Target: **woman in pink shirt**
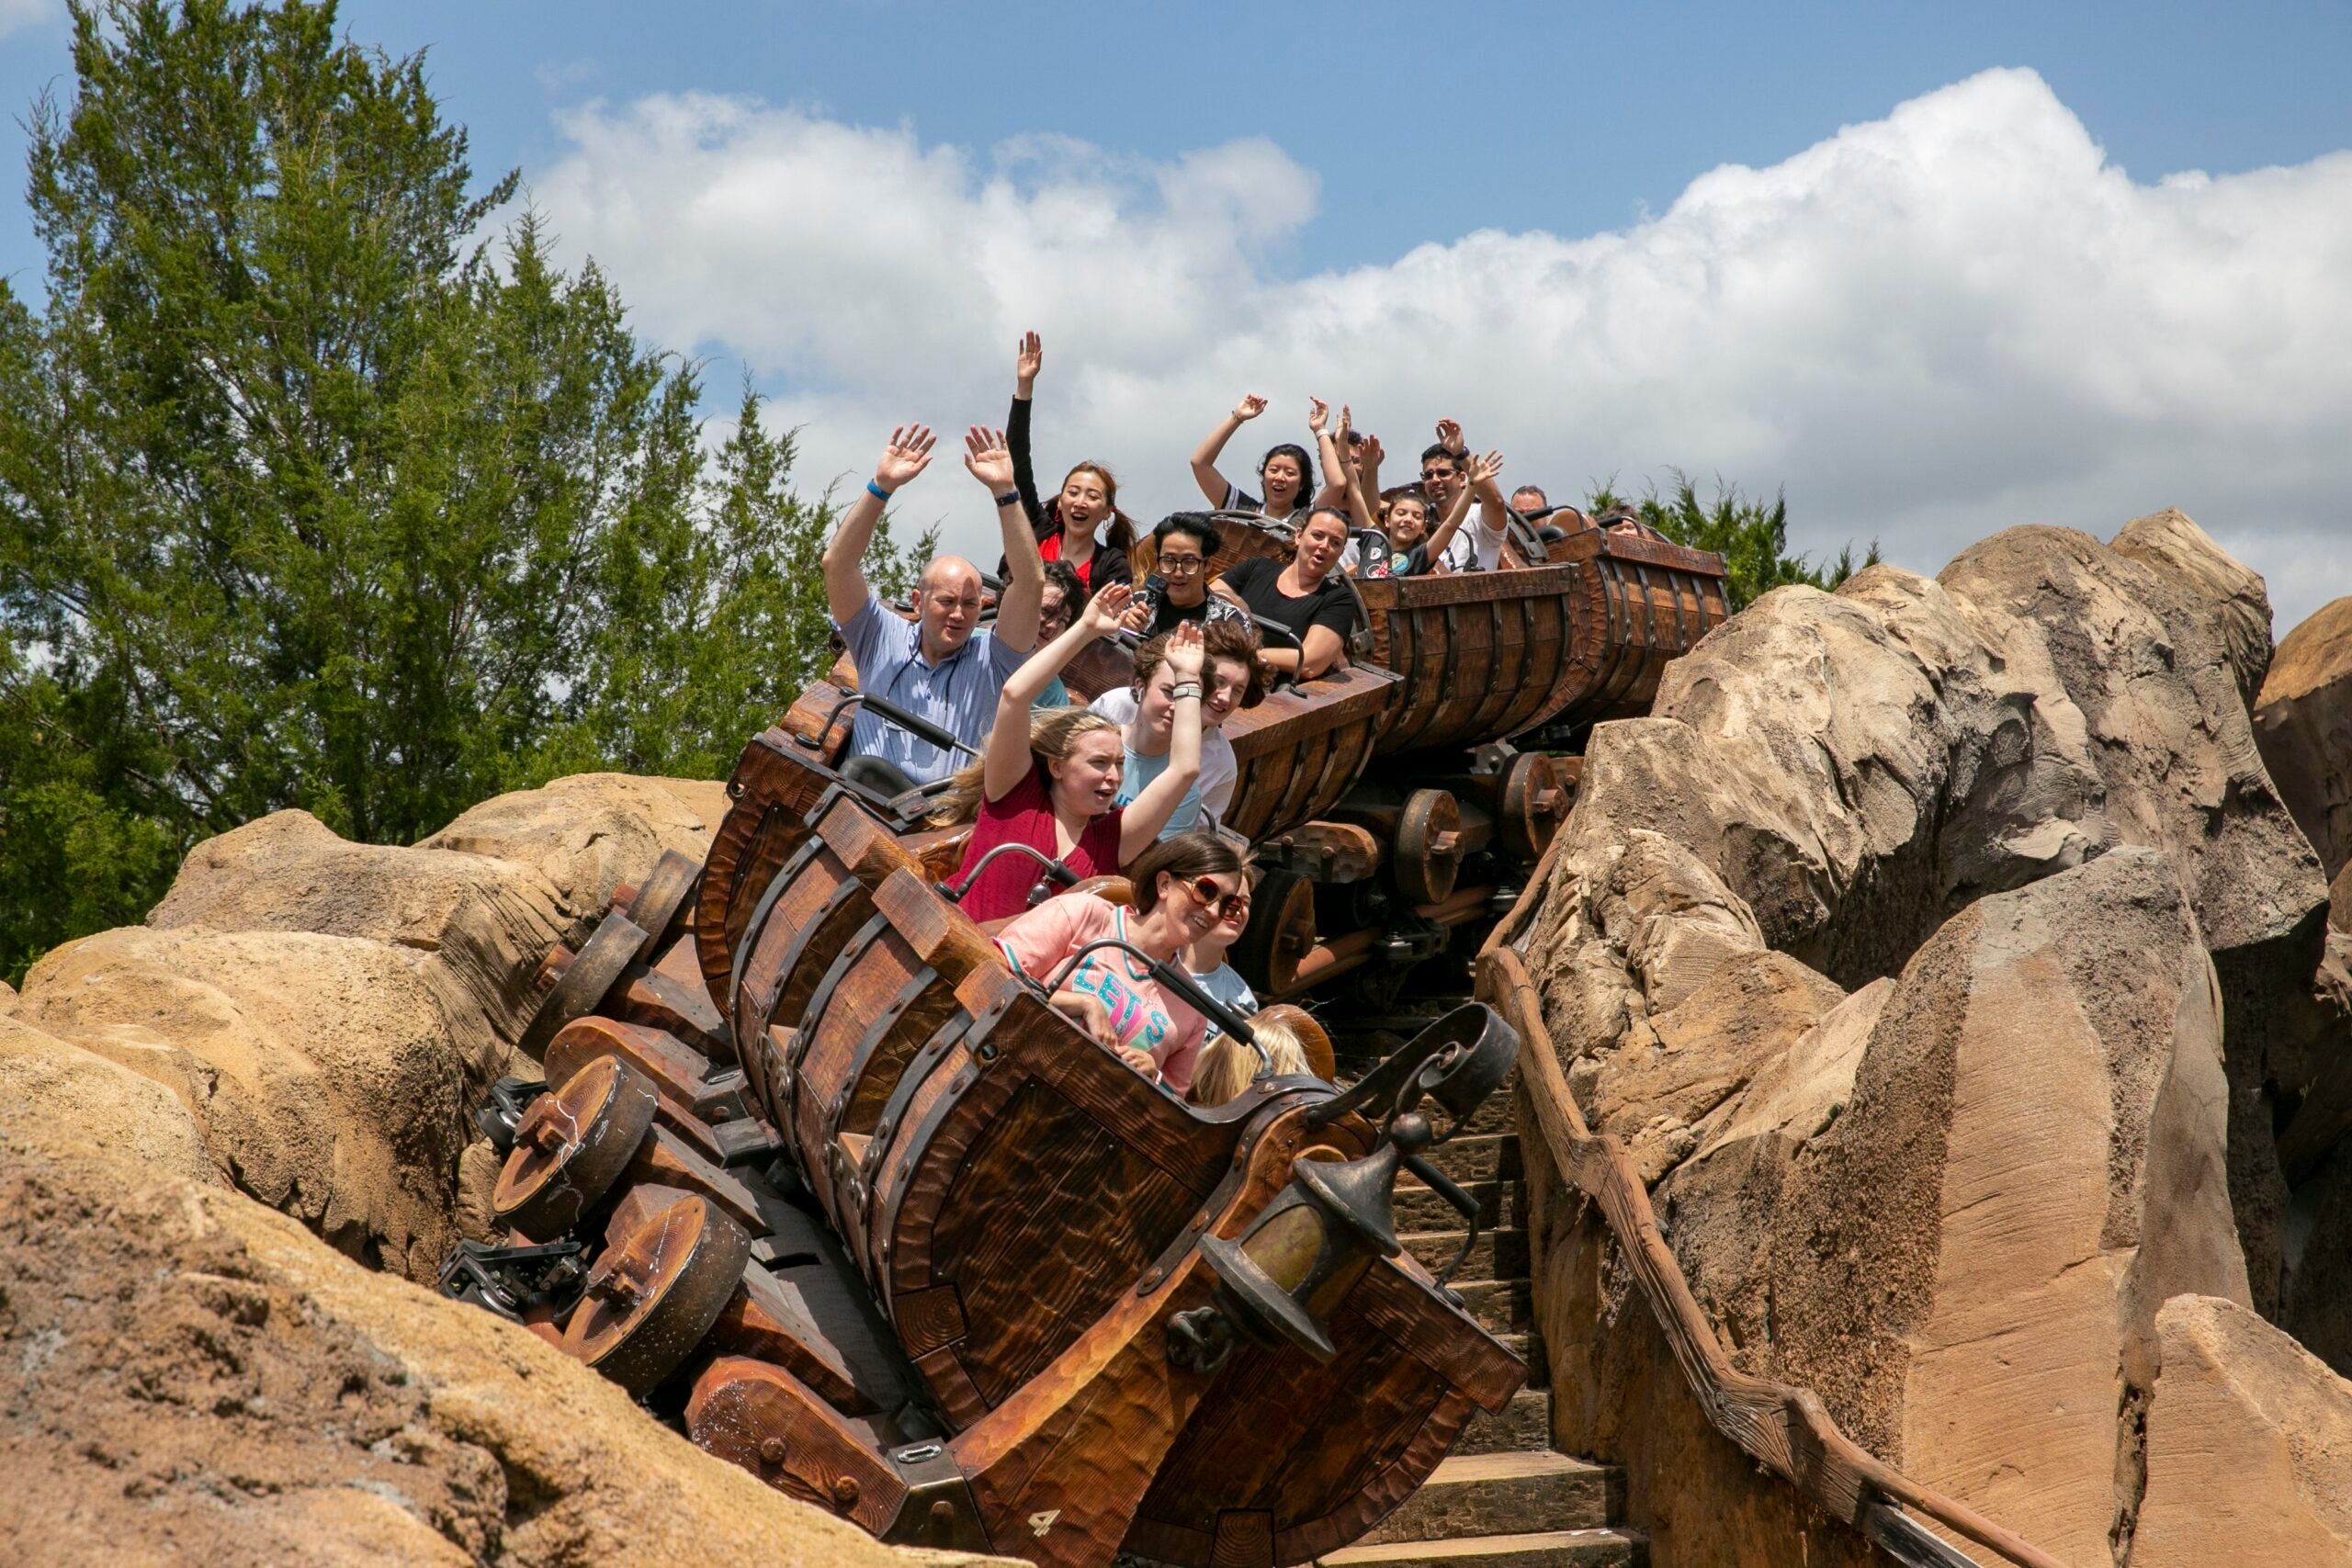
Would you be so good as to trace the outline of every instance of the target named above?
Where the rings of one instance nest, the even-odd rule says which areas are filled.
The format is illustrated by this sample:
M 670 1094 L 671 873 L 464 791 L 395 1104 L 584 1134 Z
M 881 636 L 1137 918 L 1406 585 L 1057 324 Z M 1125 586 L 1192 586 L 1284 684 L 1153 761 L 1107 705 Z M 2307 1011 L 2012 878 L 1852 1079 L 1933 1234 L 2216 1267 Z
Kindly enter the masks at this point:
M 1073 626 L 1033 655 L 1005 682 L 981 761 L 959 772 L 933 820 L 944 825 L 970 820 L 975 825 L 952 886 L 961 890 L 960 906 L 972 920 L 986 922 L 1023 913 L 1043 872 L 1037 860 L 1016 850 L 982 863 L 991 849 L 1020 843 L 1065 863 L 1080 877 L 1114 874 L 1151 844 L 1199 775 L 1201 756 L 1203 640 L 1198 624 L 1189 622 L 1170 636 L 1166 664 L 1176 676 L 1168 767 L 1123 808 L 1116 804 L 1124 773 L 1125 748 L 1120 728 L 1084 710 L 1051 710 L 1033 716 L 1031 703 L 1081 649 L 1115 629 L 1132 594 L 1127 585 L 1113 583 L 1095 594 Z
M 1248 899 L 1249 885 L 1240 853 L 1229 841 L 1209 833 L 1189 833 L 1161 841 L 1141 852 L 1130 868 L 1136 907 L 1126 909 L 1088 894 L 1051 898 L 1009 923 L 995 940 L 1017 972 L 1054 987 L 1052 1003 L 1079 1021 L 1093 1037 L 1136 1069 L 1182 1095 L 1190 1089 L 1204 1031 L 1204 1021 L 1191 1007 L 1163 992 L 1147 966 L 1118 948 L 1104 948 L 1087 954 L 1064 976 L 1062 966 L 1091 943 L 1110 938 L 1125 942 L 1151 959 L 1168 962 L 1211 931 L 1237 899 Z

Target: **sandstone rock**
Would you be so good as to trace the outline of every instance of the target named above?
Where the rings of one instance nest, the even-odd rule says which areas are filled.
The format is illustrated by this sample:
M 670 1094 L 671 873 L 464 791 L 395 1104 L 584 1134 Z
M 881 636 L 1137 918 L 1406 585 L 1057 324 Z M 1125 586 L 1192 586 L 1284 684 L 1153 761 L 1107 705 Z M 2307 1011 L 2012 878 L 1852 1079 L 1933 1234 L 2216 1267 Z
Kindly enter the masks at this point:
M 605 906 L 616 885 L 641 878 L 666 849 L 676 849 L 700 861 L 728 806 L 724 784 L 602 773 L 559 778 L 540 789 L 505 794 L 471 808 L 417 846 L 519 862 L 541 872 L 568 909 L 585 916 Z
M 2145 1489 L 2130 1549 L 2129 1568 L 2199 1568 L 2224 1562 L 2237 1568 L 2294 1568 L 2352 1562 L 2352 1387 L 2281 1333 L 2233 1302 L 2183 1294 L 2166 1303 L 2156 1318 L 2163 1368 L 2146 1416 Z
M 2255 705 L 2256 737 L 2271 777 L 2330 878 L 2352 862 L 2352 595 L 2330 602 L 2281 639 Z
M 0 1539 L 38 1543 L 42 1562 L 212 1562 L 584 1563 L 653 1561 L 874 1565 L 916 1561 L 710 1457 L 645 1416 L 620 1389 L 513 1325 L 349 1264 L 291 1222 L 235 1193 L 108 1157 L 35 1162 L 0 1158 Z
M 582 939 L 619 883 L 641 881 L 666 848 L 701 858 L 728 803 L 722 784 L 594 773 L 556 780 L 541 789 L 508 794 L 479 805 L 414 848 L 355 844 L 298 809 L 276 813 L 198 845 L 147 922 L 161 929 L 307 931 L 374 940 L 435 954 L 480 1006 L 492 1031 L 507 1041 L 519 1034 L 536 1000 L 537 967 L 551 944 Z
M 300 933 L 165 931 L 127 927 L 62 945 L 34 966 L 15 1020 L 62 1037 L 168 1087 L 191 1111 L 212 1158 L 243 1191 L 300 1218 L 350 1255 L 415 1279 L 431 1279 L 455 1236 L 451 1211 L 458 1156 L 471 1136 L 466 1115 L 508 1057 L 470 1001 L 433 955 L 366 940 Z
M 15 987 L 5 981 L 0 981 L 0 1017 L 4 1017 L 13 1012 L 18 998 L 18 994 Z
M 1570 1082 L 1593 1125 L 1625 1141 L 1645 1181 L 1651 1183 L 1696 1148 L 1702 1130 L 1716 1121 L 1758 1070 L 1781 1067 L 1794 1043 L 1844 998 L 1834 984 L 1784 954 L 1767 951 L 1744 954 L 1718 967 L 1702 986 L 1677 1006 L 1647 1019 L 1619 1048 L 1578 1065 Z
M 2177 509 L 2170 508 L 2129 523 L 2109 543 L 2117 553 L 2173 579 L 2206 606 L 2236 677 L 2241 701 L 2251 709 L 2272 658 L 2271 609 L 2262 577 L 2226 554 L 2201 528 Z
M 2038 628 L 2063 691 L 2085 717 L 2105 792 L 2104 813 L 2120 841 L 2160 849 L 2174 861 L 2221 980 L 2231 1083 L 2231 1187 L 2257 1308 L 2277 1312 L 2283 1272 L 2286 1183 L 2274 1142 L 2278 1091 L 2301 1096 L 2323 1069 L 2324 1026 L 2312 1012 L 2309 983 L 2320 961 L 2326 894 L 2315 858 L 2281 804 L 2256 750 L 2226 630 L 2243 596 L 2214 599 L 2211 574 L 2160 570 L 2073 529 L 2013 527 L 1962 552 L 1938 580 L 1978 614 L 2004 615 Z M 2153 557 L 2153 540 L 2144 533 L 2138 544 Z
M 1683 848 L 1751 912 L 1762 940 L 1850 988 L 1894 971 L 1946 916 L 1973 898 L 2077 863 L 2113 839 L 2097 813 L 2101 784 L 2088 758 L 2080 717 L 2053 681 L 2038 682 L 2030 663 L 1996 654 L 1940 586 L 1890 567 L 1861 572 L 1831 595 L 1800 586 L 1769 592 L 1667 671 L 1650 719 L 1600 726 L 1591 739 L 1557 874 L 1576 878 L 1626 833 L 1647 829 Z
M 519 1033 L 536 997 L 537 967 L 548 948 L 584 929 L 590 910 L 570 907 L 538 867 L 515 861 L 435 849 L 358 844 L 345 840 L 306 812 L 288 809 L 198 844 L 146 923 L 157 929 L 212 931 L 300 931 L 372 940 L 437 956 L 475 1001 L 494 1031 L 507 1040 Z
M 187 1108 L 165 1087 L 119 1064 L 11 1018 L 0 1018 L 0 1158 L 52 1160 L 103 1152 L 161 1177 L 173 1177 L 201 1184 L 225 1184 Z
M 2247 1299 L 2222 1175 L 2226 1096 L 2212 971 L 2167 858 L 2128 847 L 2019 890 L 1980 898 L 1920 949 L 1897 980 L 1841 1001 L 1747 1086 L 1700 1154 L 1667 1177 L 1656 1200 L 1691 1288 L 1748 1371 L 1816 1389 L 1849 1434 L 1914 1478 L 1972 1504 L 2067 1562 L 2100 1562 L 2118 1512 L 2119 1393 L 2154 1382 L 2156 1306 L 2183 1290 Z M 1563 1406 L 1589 1416 L 1629 1388 L 1663 1376 L 1640 1298 L 1613 1294 L 1603 1265 L 1586 1312 L 1549 1303 L 1543 1327 Z

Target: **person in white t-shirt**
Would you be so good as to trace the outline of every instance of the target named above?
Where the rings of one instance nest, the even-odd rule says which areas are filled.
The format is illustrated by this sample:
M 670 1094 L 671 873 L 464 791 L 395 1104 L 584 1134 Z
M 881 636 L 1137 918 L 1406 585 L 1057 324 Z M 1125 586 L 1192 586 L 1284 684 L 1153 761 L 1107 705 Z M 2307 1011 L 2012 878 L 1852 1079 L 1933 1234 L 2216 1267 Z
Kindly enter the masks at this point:
M 1442 569 L 1449 571 L 1492 570 L 1500 565 L 1510 514 L 1507 503 L 1492 475 L 1474 483 L 1468 449 L 1459 423 L 1451 419 L 1441 419 L 1436 425 L 1437 441 L 1425 448 L 1421 456 L 1420 489 L 1428 496 L 1431 513 L 1442 517 L 1457 494 L 1469 486 L 1477 504 L 1471 525 L 1461 527 L 1440 559 Z
M 1198 782 L 1179 804 L 1160 836 L 1164 839 L 1203 828 L 1202 813 L 1221 821 L 1229 808 L 1238 776 L 1238 759 L 1221 727 L 1236 709 L 1255 705 L 1264 694 L 1250 629 L 1234 621 L 1211 621 L 1204 628 L 1202 767 Z M 1103 694 L 1090 705 L 1091 711 L 1121 726 L 1126 755 L 1119 795 L 1123 805 L 1130 792 L 1140 793 L 1167 765 L 1172 730 L 1172 676 L 1164 661 L 1165 637 L 1148 640 L 1138 650 L 1133 685 Z

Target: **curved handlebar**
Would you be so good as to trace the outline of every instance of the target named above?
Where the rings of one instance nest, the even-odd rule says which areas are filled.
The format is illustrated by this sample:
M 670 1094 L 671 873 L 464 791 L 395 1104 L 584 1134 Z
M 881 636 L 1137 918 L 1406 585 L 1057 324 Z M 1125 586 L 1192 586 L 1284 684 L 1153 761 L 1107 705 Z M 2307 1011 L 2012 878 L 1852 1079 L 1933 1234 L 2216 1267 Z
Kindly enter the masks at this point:
M 953 887 L 944 882 L 934 885 L 936 890 L 952 902 L 958 902 L 990 863 L 1009 852 L 1024 854 L 1040 863 L 1046 876 L 1058 883 L 1066 888 L 1075 886 L 1080 879 L 1074 870 L 1059 860 L 1047 855 L 1027 844 L 1010 842 L 994 846 L 986 852 L 963 878 L 960 885 Z M 1035 897 L 1033 887 L 1032 905 L 1042 900 Z
M 1045 987 L 1048 997 L 1055 993 L 1088 955 L 1102 948 L 1117 948 L 1143 963 L 1158 983 L 1171 991 L 1220 1029 L 1250 1047 L 1260 1058 L 1261 1072 L 1271 1072 L 1271 1060 L 1264 1047 L 1259 1043 L 1250 1024 L 1203 989 L 1192 976 L 1170 961 L 1155 959 L 1125 941 L 1106 937 L 1082 946 L 1060 965 Z
M 936 724 L 872 694 L 856 691 L 845 693 L 827 714 L 819 739 L 801 738 L 805 745 L 814 748 L 821 744 L 821 737 L 829 733 L 841 714 L 853 705 L 862 705 L 883 718 L 942 750 L 960 751 L 969 756 L 978 757 L 978 750 Z

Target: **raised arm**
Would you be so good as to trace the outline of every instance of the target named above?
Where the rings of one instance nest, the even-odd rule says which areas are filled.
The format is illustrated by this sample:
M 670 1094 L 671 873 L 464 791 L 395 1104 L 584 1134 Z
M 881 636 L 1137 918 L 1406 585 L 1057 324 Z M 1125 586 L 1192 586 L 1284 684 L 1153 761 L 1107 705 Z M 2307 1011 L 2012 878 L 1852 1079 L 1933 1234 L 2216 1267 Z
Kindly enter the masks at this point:
M 934 437 L 929 428 L 919 423 L 896 428 L 877 465 L 873 481 L 844 515 L 823 553 L 823 571 L 829 608 L 836 626 L 844 626 L 865 607 L 870 592 L 862 564 L 888 495 L 921 474 L 929 462 Z
M 1042 525 L 1046 515 L 1035 484 L 1032 463 L 1031 427 L 1032 400 L 1035 379 L 1042 367 L 1042 344 L 1038 333 L 1032 330 L 1025 333 L 1016 351 L 1016 385 L 1006 427 L 1006 441 L 1012 457 L 1014 486 L 1021 497 L 1023 507 L 1034 527 Z
M 1223 507 L 1229 485 L 1216 466 L 1223 449 L 1241 424 L 1263 412 L 1268 400 L 1256 394 L 1248 394 L 1212 430 L 1192 456 L 1191 467 L 1197 484 L 1212 507 Z
M 1122 813 L 1119 855 L 1123 864 L 1137 856 L 1156 840 L 1199 776 L 1203 729 L 1202 674 L 1204 662 L 1204 645 L 1199 623 L 1184 622 L 1170 637 L 1165 661 L 1174 677 L 1176 690 L 1168 764 Z
M 1507 536 L 1511 513 L 1507 497 L 1498 486 L 1498 479 L 1501 468 L 1500 452 L 1489 452 L 1487 459 L 1468 467 L 1470 481 L 1464 489 L 1475 495 L 1478 508 L 1477 525 L 1498 541 L 1498 547 Z
M 1114 630 L 1132 592 L 1125 584 L 1110 584 L 1094 595 L 1070 626 L 1028 659 L 1005 680 L 983 752 L 983 786 L 988 800 L 999 800 L 1020 784 L 1033 765 L 1030 750 L 1030 707 L 1080 649 Z
M 1375 528 L 1377 520 L 1364 491 L 1357 466 L 1349 462 L 1344 449 L 1351 428 L 1351 410 L 1344 404 L 1336 429 L 1319 432 L 1321 463 L 1327 479 L 1325 496 L 1317 504 L 1337 504 L 1343 501 L 1357 530 Z
M 1366 434 L 1357 450 L 1356 460 L 1348 466 L 1350 490 L 1349 500 L 1350 510 L 1359 527 L 1369 528 L 1377 525 L 1378 472 L 1384 451 L 1376 436 Z
M 1498 451 L 1492 451 L 1470 463 L 1465 484 L 1456 492 L 1442 520 L 1424 542 L 1426 558 L 1432 563 L 1439 558 L 1467 516 L 1472 500 L 1492 485 L 1502 466 L 1502 455 Z
M 1329 406 L 1325 400 L 1310 397 L 1309 431 L 1314 434 L 1323 483 L 1315 499 L 1315 504 L 1339 504 L 1345 492 L 1346 466 L 1342 457 L 1343 446 L 1335 444 L 1335 435 L 1329 425 Z M 1336 438 L 1338 443 L 1344 443 L 1345 418 Z
M 1017 653 L 1035 648 L 1046 575 L 1037 540 L 1021 500 L 1012 489 L 1013 461 L 1003 433 L 976 426 L 967 430 L 966 463 L 968 471 L 989 490 L 997 505 L 1008 577 L 999 602 L 993 635 L 1000 643 Z

